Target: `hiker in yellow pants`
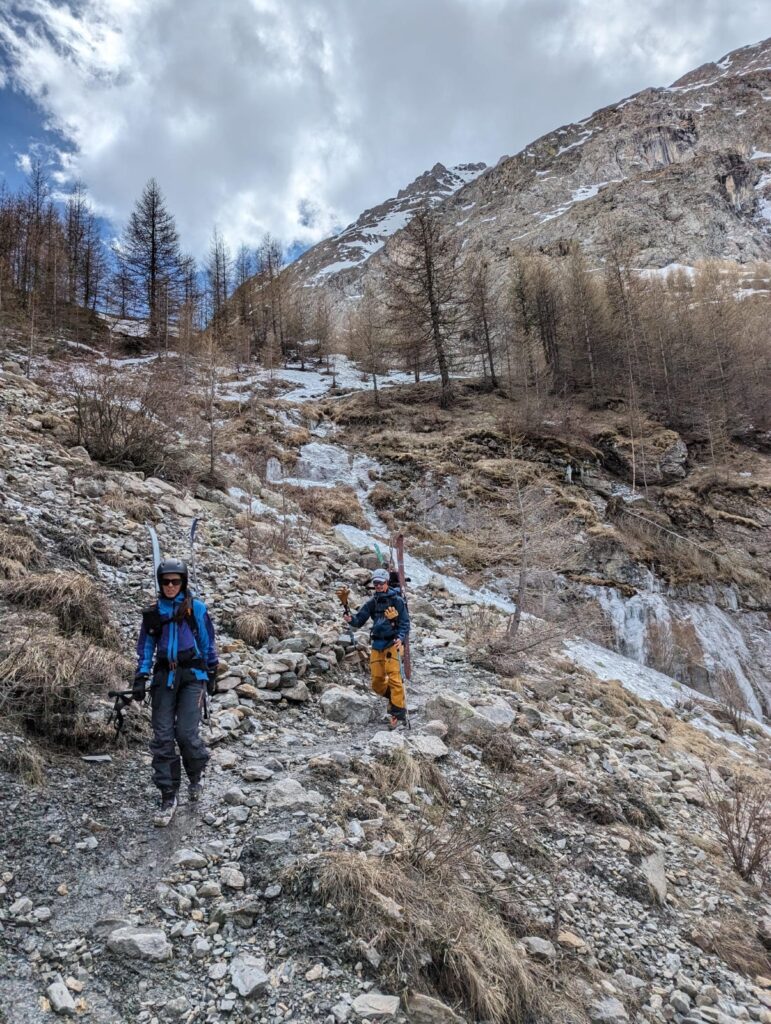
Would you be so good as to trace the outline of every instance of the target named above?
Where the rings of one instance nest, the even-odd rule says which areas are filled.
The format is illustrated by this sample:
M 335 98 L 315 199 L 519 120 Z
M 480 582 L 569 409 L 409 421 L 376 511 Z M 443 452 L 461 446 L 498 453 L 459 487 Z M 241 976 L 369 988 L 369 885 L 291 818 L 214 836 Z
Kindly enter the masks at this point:
M 400 658 L 404 642 L 410 631 L 409 613 L 402 597 L 389 587 L 389 573 L 384 569 L 378 569 L 373 572 L 371 581 L 376 593 L 353 615 L 346 613 L 344 618 L 354 629 L 362 626 L 368 619 L 372 618 L 370 664 L 372 689 L 379 695 L 388 698 L 389 727 L 393 729 L 406 723 L 406 706 L 404 686 L 401 673 Z

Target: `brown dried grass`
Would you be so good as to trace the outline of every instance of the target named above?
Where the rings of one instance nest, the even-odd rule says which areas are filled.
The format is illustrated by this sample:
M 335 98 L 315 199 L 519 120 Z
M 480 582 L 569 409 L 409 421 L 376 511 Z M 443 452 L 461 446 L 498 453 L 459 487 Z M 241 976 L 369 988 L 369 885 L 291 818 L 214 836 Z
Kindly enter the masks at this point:
M 755 934 L 755 926 L 750 920 L 736 913 L 729 912 L 714 920 L 703 920 L 694 928 L 689 937 L 701 949 L 716 956 L 734 970 L 747 976 L 752 977 L 771 974 L 771 958 Z
M 92 740 L 105 738 L 107 730 L 89 716 L 89 708 L 93 694 L 110 688 L 123 689 L 131 676 L 132 663 L 126 658 L 89 643 L 31 629 L 23 638 L 0 649 L 0 714 L 19 721 L 28 731 L 53 743 L 65 746 L 80 746 Z
M 8 578 L 13 578 L 26 572 L 31 568 L 38 566 L 44 561 L 44 555 L 29 532 L 22 528 L 16 529 L 0 525 L 0 572 Z M 4 565 L 9 570 L 5 572 Z
M 334 488 L 314 487 L 288 487 L 287 491 L 305 515 L 330 525 L 349 524 L 367 530 L 368 524 L 363 513 L 357 496 L 351 487 L 338 486 Z
M 238 611 L 230 617 L 224 617 L 223 626 L 236 638 L 251 646 L 258 647 L 267 641 L 270 635 L 283 640 L 288 634 L 288 625 L 285 617 L 280 610 L 264 605 L 256 607 L 249 608 Z
M 39 752 L 26 738 L 16 735 L 0 734 L 0 768 L 17 776 L 30 787 L 37 787 L 43 784 L 44 778 L 43 760 Z
M 115 490 L 106 493 L 102 500 L 103 504 L 116 511 L 124 513 L 128 518 L 138 523 L 153 522 L 159 520 L 159 513 L 155 504 L 148 499 L 135 495 Z
M 449 786 L 441 769 L 432 761 L 414 756 L 406 750 L 396 750 L 391 754 L 368 768 L 368 774 L 376 789 L 384 796 L 389 796 L 395 791 L 402 790 L 412 794 L 418 789 L 422 789 L 444 802 L 448 799 Z
M 315 866 L 321 899 L 336 908 L 356 935 L 381 952 L 387 980 L 397 989 L 408 985 L 419 990 L 432 990 L 451 1003 L 461 1003 L 470 1014 L 496 1024 L 509 1024 L 535 1015 L 542 1005 L 544 988 L 537 972 L 507 930 L 497 913 L 484 904 L 457 863 L 436 865 L 432 870 L 406 863 L 391 862 L 385 867 L 380 859 L 347 853 L 333 853 L 321 857 Z
M 83 573 L 57 571 L 45 573 L 30 574 L 18 580 L 8 580 L 0 583 L 0 596 L 15 604 L 28 609 L 41 609 L 55 615 L 63 632 L 70 633 L 78 631 L 99 640 L 110 636 L 109 616 L 104 595 L 95 581 Z

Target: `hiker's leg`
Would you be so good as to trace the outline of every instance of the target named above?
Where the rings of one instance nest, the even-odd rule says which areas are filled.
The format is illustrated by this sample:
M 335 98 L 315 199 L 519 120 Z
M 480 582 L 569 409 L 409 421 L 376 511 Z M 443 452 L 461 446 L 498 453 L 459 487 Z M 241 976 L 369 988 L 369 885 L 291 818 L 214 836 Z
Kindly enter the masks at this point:
M 151 691 L 152 721 L 153 738 L 150 744 L 150 751 L 152 755 L 153 783 L 165 794 L 179 789 L 180 775 L 180 759 L 175 746 L 175 722 L 177 691 L 166 686 L 166 674 L 158 674 L 154 679 Z
M 374 692 L 380 696 L 386 696 L 388 689 L 388 684 L 386 678 L 385 651 L 370 650 L 370 658 L 371 685 Z
M 192 780 L 200 778 L 210 756 L 207 748 L 200 734 L 200 723 L 202 718 L 205 689 L 205 683 L 195 678 L 191 672 L 185 672 L 180 679 L 176 719 L 176 737 L 187 776 Z
M 394 646 L 390 646 L 385 653 L 385 669 L 388 689 L 390 690 L 390 699 L 391 709 L 403 710 L 406 704 L 405 697 L 405 692 L 403 683 L 398 655 Z

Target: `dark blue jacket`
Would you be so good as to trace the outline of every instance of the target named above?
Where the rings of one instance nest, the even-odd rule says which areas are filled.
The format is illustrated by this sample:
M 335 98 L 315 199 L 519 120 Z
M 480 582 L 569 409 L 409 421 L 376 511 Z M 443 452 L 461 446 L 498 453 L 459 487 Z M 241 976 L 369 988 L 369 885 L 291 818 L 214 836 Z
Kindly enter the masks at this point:
M 355 629 L 361 626 L 371 617 L 373 621 L 370 635 L 373 650 L 381 651 L 391 646 L 397 638 L 403 642 L 408 636 L 410 629 L 410 622 L 407 607 L 402 597 L 392 588 L 383 594 L 377 593 L 358 610 L 351 620 L 351 624 Z M 397 618 L 390 620 L 385 616 L 385 610 L 392 607 L 399 613 Z
M 170 669 L 166 685 L 173 686 L 175 673 L 171 665 L 190 666 L 195 676 L 204 681 L 207 677 L 207 669 L 213 669 L 219 662 L 213 625 L 204 602 L 193 597 L 188 615 L 177 621 L 185 595 L 180 593 L 173 601 L 163 598 L 144 613 L 137 645 L 137 673 L 150 674 L 155 656 L 156 668 Z

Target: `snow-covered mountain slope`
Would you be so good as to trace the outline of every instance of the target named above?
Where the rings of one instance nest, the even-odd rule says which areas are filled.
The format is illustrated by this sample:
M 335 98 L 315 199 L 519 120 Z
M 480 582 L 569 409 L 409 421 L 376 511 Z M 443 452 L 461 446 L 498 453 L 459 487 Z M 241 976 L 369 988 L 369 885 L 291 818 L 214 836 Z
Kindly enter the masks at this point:
M 323 284 L 325 279 L 347 271 L 360 269 L 374 253 L 380 251 L 387 240 L 408 223 L 416 209 L 426 205 L 435 206 L 447 199 L 484 172 L 487 166 L 483 163 L 463 164 L 449 169 L 438 162 L 431 170 L 424 172 L 395 196 L 366 211 L 354 222 L 337 235 L 323 241 L 309 250 L 293 264 L 293 273 L 298 275 L 302 282 L 311 285 Z
M 731 52 L 719 62 L 692 71 L 667 88 L 649 88 L 598 111 L 578 123 L 567 124 L 531 143 L 515 156 L 503 156 L 496 166 L 447 191 L 431 191 L 432 201 L 441 212 L 447 230 L 467 252 L 485 254 L 502 279 L 514 254 L 521 252 L 563 256 L 571 242 L 579 241 L 592 262 L 601 262 L 613 241 L 638 268 L 660 268 L 677 261 L 688 266 L 706 258 L 747 262 L 771 260 L 771 39 Z M 429 190 L 420 178 L 398 198 L 368 212 L 338 237 L 318 244 L 291 271 L 302 284 L 325 287 L 334 300 L 359 292 L 363 274 L 377 275 L 387 241 Z

